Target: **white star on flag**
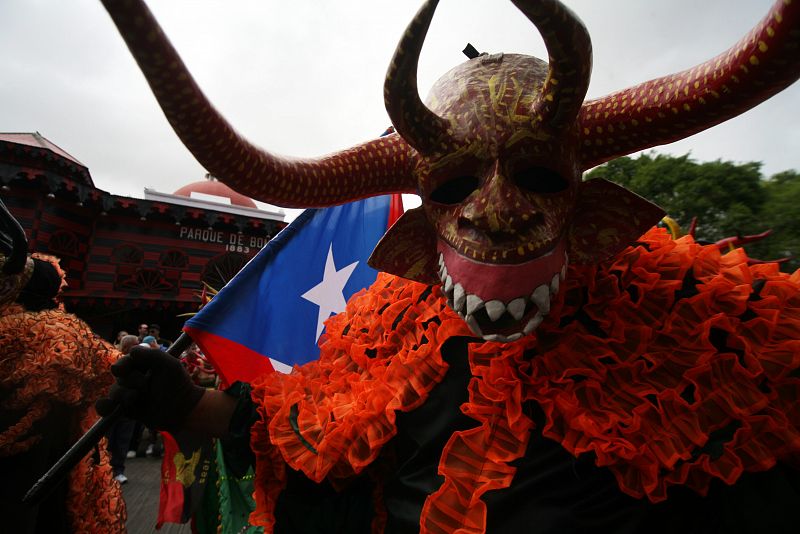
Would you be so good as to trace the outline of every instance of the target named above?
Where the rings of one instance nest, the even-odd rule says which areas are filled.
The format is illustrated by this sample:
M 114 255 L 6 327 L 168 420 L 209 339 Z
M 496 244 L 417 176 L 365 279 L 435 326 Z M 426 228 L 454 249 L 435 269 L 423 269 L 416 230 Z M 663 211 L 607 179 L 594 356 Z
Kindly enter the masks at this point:
M 324 328 L 324 321 L 333 314 L 345 311 L 346 301 L 343 294 L 344 288 L 359 262 L 357 261 L 337 271 L 335 265 L 331 243 L 327 257 L 322 281 L 302 295 L 301 297 L 319 306 L 318 321 L 316 331 L 316 340 L 318 340 Z

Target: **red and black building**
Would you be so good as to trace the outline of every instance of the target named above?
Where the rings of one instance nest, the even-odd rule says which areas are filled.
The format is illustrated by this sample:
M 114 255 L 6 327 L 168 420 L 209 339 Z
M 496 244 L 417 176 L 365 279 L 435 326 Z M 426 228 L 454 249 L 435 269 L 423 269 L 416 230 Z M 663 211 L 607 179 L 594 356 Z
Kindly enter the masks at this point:
M 286 225 L 283 212 L 259 209 L 253 200 L 210 178 L 187 185 L 170 194 L 145 189 L 143 199 L 115 195 L 95 187 L 87 167 L 66 152 L 37 133 L 0 133 L 0 197 L 24 228 L 29 240 L 29 250 L 59 256 L 69 284 L 64 296 L 66 308 L 88 322 L 99 335 L 111 340 L 120 329 L 133 333 L 139 323 L 160 324 L 162 337 L 175 339 L 185 319 L 178 316 L 197 310 L 204 284 L 218 290 L 272 237 Z

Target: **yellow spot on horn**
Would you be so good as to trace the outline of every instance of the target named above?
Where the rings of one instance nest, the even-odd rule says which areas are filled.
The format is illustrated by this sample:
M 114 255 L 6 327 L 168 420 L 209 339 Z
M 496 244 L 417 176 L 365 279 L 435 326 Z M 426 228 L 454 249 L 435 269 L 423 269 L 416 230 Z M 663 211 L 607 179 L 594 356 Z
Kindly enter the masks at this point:
M 770 26 L 769 25 L 766 29 L 766 31 L 767 35 L 771 38 L 774 37 L 775 31 L 774 33 L 774 29 Z
M 690 105 L 685 103 L 684 105 L 683 103 L 683 109 L 686 111 L 690 111 L 691 109 Z
M 763 41 L 759 41 L 758 46 L 760 51 L 762 52 L 766 52 L 768 49 L 768 48 L 767 44 Z
M 783 19 L 782 14 L 778 12 L 777 11 L 774 15 L 774 18 L 777 23 L 782 23 Z
M 754 65 L 759 65 L 759 61 L 756 55 L 751 55 L 749 59 L 750 64 L 756 66 Z

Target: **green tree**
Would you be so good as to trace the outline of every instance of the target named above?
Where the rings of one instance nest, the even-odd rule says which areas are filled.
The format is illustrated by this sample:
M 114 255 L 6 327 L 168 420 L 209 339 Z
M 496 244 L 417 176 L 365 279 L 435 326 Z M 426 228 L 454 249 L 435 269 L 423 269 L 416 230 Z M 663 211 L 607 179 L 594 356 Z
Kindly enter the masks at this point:
M 795 171 L 785 171 L 765 180 L 761 173 L 761 162 L 751 162 L 740 164 L 720 160 L 698 163 L 686 155 L 677 157 L 650 152 L 636 158 L 624 157 L 613 160 L 588 172 L 584 179 L 604 178 L 617 183 L 658 204 L 686 230 L 693 218 L 697 217 L 696 239 L 706 241 L 714 241 L 731 236 L 756 234 L 772 228 L 774 234 L 760 242 L 746 246 L 751 257 L 774 259 L 790 256 L 800 256 L 800 174 Z M 795 260 L 787 266 L 794 268 L 800 267 L 800 262 Z

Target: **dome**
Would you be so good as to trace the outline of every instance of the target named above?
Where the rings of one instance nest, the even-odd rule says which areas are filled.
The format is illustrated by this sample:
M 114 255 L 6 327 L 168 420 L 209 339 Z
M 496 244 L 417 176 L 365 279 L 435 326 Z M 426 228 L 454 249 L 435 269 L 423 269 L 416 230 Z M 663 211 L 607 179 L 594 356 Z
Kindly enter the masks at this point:
M 191 183 L 180 188 L 173 193 L 174 195 L 224 203 L 229 200 L 231 205 L 252 208 L 258 208 L 252 199 L 235 191 L 223 183 L 212 179 L 208 179 Z M 210 197 L 220 197 L 218 201 Z

